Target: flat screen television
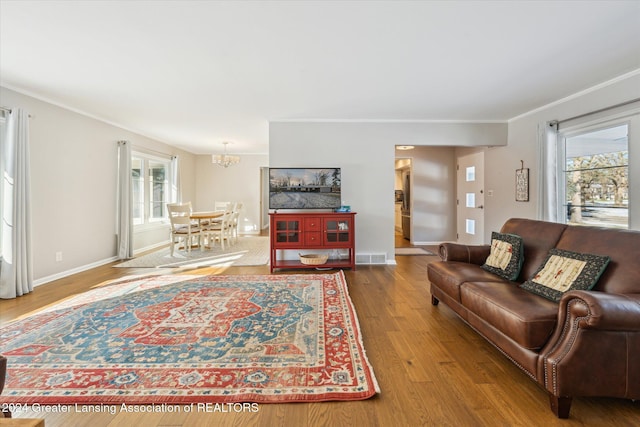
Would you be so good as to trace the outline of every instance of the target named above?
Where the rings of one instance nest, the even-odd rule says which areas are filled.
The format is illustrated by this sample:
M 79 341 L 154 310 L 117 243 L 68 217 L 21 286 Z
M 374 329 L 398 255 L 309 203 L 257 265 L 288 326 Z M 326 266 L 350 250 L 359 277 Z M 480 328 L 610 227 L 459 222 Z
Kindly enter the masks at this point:
M 341 207 L 341 168 L 269 168 L 269 209 L 275 210 L 280 209 L 335 209 Z

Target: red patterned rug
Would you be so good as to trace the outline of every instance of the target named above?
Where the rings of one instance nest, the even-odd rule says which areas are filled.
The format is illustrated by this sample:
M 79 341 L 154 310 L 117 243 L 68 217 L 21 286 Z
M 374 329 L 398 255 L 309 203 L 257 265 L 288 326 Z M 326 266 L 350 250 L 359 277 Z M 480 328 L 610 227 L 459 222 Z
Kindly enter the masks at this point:
M 356 400 L 369 398 L 379 390 L 364 351 L 356 315 L 349 297 L 345 276 L 340 272 L 333 274 L 313 274 L 250 276 L 148 276 L 104 287 L 81 295 L 31 317 L 2 326 L 0 330 L 0 348 L 8 360 L 7 379 L 0 403 L 77 404 L 140 404 L 221 402 L 270 402 Z

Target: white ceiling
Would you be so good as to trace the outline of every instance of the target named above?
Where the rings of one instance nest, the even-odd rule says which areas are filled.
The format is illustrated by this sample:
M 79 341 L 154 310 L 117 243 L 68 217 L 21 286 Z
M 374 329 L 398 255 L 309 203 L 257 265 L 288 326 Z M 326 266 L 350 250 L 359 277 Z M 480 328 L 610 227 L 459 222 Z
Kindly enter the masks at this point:
M 199 154 L 222 152 L 222 141 L 232 141 L 231 153 L 268 153 L 268 122 L 277 120 L 504 121 L 593 86 L 640 68 L 640 1 L 336 1 L 43 1 L 0 1 L 0 85 L 62 105 Z

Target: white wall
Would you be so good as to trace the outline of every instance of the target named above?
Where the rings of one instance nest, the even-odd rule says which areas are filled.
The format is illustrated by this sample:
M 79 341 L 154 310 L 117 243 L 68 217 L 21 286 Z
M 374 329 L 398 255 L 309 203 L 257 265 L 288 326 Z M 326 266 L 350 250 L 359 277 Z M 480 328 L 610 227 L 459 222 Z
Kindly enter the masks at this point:
M 394 260 L 394 223 L 395 145 L 472 146 L 505 145 L 507 136 L 506 123 L 412 123 L 397 122 L 381 123 L 359 122 L 271 122 L 269 132 L 271 167 L 342 167 L 342 191 L 343 203 L 351 206 L 356 213 L 356 253 L 386 253 L 388 259 Z M 425 164 L 413 173 L 425 173 L 421 168 L 430 169 L 431 165 Z M 423 225 L 414 223 L 414 227 Z
M 455 147 L 439 147 L 419 146 L 409 151 L 398 151 L 397 155 L 407 154 L 411 156 L 413 173 L 411 198 L 412 206 L 412 229 L 411 242 L 415 245 L 423 245 L 455 240 L 456 232 L 456 164 Z
M 552 120 L 562 120 L 602 109 L 640 97 L 640 72 L 628 77 L 601 85 L 535 112 L 513 120 L 508 124 L 508 146 L 488 148 L 485 153 L 485 188 L 493 191 L 493 197 L 485 197 L 485 242 L 490 241 L 490 233 L 499 229 L 506 220 L 512 217 L 537 218 L 539 195 L 540 166 L 538 160 L 538 126 Z M 630 161 L 630 200 L 640 201 L 640 131 L 636 130 L 635 136 L 632 129 L 630 133 L 629 149 Z M 530 168 L 530 202 L 515 202 L 515 170 L 520 168 L 520 160 L 524 160 L 524 166 Z M 635 217 L 631 219 L 631 228 L 640 229 L 640 209 L 636 208 Z
M 239 164 L 225 168 L 212 164 L 210 155 L 199 155 L 196 159 L 196 192 L 193 206 L 197 210 L 213 210 L 216 201 L 242 202 L 243 206 L 240 221 L 240 232 L 246 234 L 258 234 L 260 230 L 261 187 L 260 172 L 261 167 L 268 167 L 270 157 L 266 155 L 242 155 Z
M 37 284 L 110 260 L 116 255 L 115 236 L 117 140 L 130 140 L 134 149 L 140 147 L 170 155 L 179 155 L 182 163 L 182 186 L 186 198 L 193 198 L 195 160 L 193 155 L 140 135 L 5 88 L 0 88 L 1 105 L 11 108 L 23 108 L 30 113 L 30 152 L 31 170 L 34 279 Z M 134 234 L 135 247 L 155 244 L 168 237 L 166 230 L 149 239 L 144 235 Z M 62 261 L 56 263 L 55 252 L 62 252 Z

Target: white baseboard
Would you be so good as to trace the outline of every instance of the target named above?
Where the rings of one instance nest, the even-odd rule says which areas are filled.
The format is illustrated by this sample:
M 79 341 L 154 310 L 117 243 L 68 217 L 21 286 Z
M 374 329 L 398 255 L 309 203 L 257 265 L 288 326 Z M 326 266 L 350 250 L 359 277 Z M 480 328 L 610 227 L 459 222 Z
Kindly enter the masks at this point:
M 113 262 L 119 259 L 115 256 L 110 258 L 102 260 L 82 266 L 37 279 L 33 283 L 34 287 L 75 274 Z

